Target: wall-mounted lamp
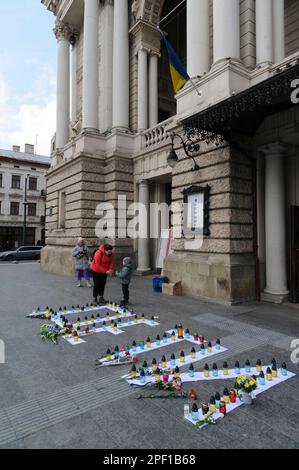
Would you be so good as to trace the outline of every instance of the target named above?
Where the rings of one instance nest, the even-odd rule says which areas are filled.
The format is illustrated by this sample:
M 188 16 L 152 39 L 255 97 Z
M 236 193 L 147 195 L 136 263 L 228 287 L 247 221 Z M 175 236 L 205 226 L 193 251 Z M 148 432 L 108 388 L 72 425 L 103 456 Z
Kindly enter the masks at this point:
M 198 165 L 195 160 L 195 158 L 199 153 L 200 149 L 200 145 L 196 142 L 190 139 L 185 140 L 178 134 L 173 132 L 170 136 L 171 138 L 171 148 L 167 160 L 168 164 L 172 169 L 176 166 L 179 160 L 176 150 L 174 146 L 174 139 L 177 138 L 180 140 L 186 155 L 193 160 L 194 164 L 192 171 L 196 171 L 200 169 Z

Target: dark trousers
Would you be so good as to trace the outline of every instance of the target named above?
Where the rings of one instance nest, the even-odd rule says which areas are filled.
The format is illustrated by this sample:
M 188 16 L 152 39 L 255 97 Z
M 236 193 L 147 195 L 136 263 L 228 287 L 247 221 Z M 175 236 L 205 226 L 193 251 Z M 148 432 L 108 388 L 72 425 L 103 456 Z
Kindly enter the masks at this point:
M 104 295 L 105 286 L 107 281 L 107 274 L 101 273 L 97 273 L 92 271 L 92 275 L 94 283 L 93 296 L 96 299 L 98 296 L 103 297 Z
M 124 300 L 125 302 L 129 302 L 129 285 L 122 284 L 122 288 Z

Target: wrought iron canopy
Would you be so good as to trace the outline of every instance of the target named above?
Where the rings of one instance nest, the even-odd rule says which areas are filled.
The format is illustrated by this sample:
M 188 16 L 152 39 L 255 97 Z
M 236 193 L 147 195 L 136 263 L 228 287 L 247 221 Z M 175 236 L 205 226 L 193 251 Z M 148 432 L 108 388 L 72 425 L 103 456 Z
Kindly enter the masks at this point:
M 299 78 L 299 64 L 296 64 L 268 79 L 199 113 L 183 120 L 184 132 L 188 138 L 196 138 L 200 141 L 205 141 L 209 143 L 221 144 L 226 137 L 227 139 L 231 132 L 236 132 L 251 137 L 254 135 L 266 117 L 295 105 L 291 101 L 291 94 L 293 90 L 290 85 L 295 79 Z

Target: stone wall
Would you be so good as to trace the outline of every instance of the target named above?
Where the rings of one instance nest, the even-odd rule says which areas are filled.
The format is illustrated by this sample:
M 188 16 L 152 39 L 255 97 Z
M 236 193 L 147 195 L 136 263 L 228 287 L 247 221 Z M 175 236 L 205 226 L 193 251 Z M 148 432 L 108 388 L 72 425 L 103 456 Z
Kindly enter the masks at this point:
M 196 172 L 191 172 L 192 161 L 181 156 L 179 163 L 173 174 L 172 185 L 172 200 L 182 204 L 183 200 L 182 191 L 193 185 L 210 186 L 210 207 L 209 211 L 210 225 L 210 235 L 205 237 L 199 250 L 191 251 L 186 239 L 182 238 L 173 240 L 172 247 L 174 252 L 165 262 L 165 272 L 171 281 L 182 280 L 184 292 L 194 295 L 215 299 L 230 303 L 253 299 L 255 295 L 255 279 L 253 237 L 253 211 L 252 162 L 238 151 L 228 146 L 224 146 L 220 148 L 212 148 L 203 145 L 202 152 L 196 161 L 200 166 L 200 170 Z

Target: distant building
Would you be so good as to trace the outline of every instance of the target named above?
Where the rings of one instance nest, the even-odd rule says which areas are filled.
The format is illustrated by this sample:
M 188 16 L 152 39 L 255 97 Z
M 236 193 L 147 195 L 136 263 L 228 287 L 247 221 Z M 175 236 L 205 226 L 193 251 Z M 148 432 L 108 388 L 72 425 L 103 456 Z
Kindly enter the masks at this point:
M 34 245 L 39 242 L 44 244 L 45 240 L 45 220 L 46 198 L 46 174 L 50 167 L 50 158 L 46 156 L 34 155 L 34 145 L 25 144 L 25 151 L 21 153 L 20 148 L 14 145 L 12 151 L 0 149 L 0 250 L 15 249 L 22 244 L 24 212 L 25 190 L 26 179 L 27 181 L 27 210 L 26 245 Z

